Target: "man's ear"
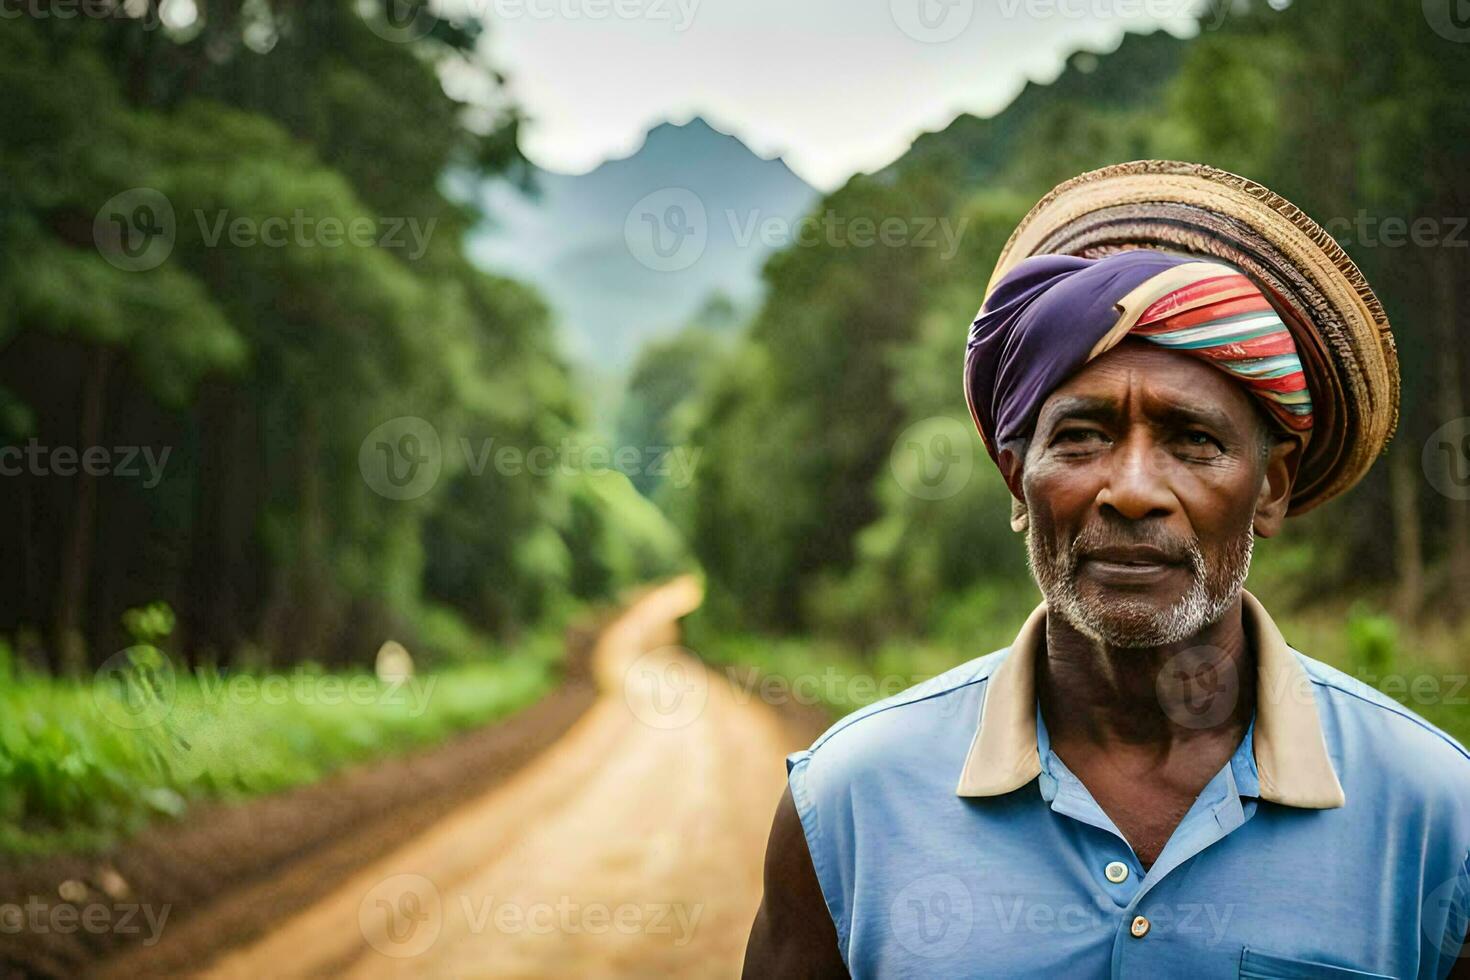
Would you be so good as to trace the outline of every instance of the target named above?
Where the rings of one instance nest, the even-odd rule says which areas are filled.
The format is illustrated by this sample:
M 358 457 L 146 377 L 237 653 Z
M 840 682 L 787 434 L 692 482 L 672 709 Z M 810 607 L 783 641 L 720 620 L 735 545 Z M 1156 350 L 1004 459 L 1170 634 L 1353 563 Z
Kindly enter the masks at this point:
M 1279 533 L 1290 503 L 1291 494 L 1305 445 L 1299 438 L 1283 438 L 1274 443 L 1266 460 L 1254 521 L 1255 534 L 1263 538 L 1269 538 Z
M 1029 521 L 1029 516 L 1025 506 L 1023 482 L 1024 448 L 1028 443 L 1022 441 L 1012 443 L 999 451 L 997 462 L 1003 477 L 1013 497 L 1011 510 L 1010 525 L 1013 530 L 1019 533 L 1027 531 Z
M 997 464 L 1009 490 L 1016 499 L 1024 503 L 1023 475 L 1024 456 L 1023 452 L 1024 442 L 1013 441 L 1000 449 L 997 455 Z

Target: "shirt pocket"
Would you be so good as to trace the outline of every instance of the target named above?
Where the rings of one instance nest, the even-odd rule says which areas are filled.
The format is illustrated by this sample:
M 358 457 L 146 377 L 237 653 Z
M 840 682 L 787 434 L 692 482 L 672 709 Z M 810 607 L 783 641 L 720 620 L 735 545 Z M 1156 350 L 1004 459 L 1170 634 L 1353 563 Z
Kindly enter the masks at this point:
M 1397 980 L 1390 976 L 1294 958 L 1247 947 L 1242 952 L 1238 976 L 1242 980 L 1355 980 Z

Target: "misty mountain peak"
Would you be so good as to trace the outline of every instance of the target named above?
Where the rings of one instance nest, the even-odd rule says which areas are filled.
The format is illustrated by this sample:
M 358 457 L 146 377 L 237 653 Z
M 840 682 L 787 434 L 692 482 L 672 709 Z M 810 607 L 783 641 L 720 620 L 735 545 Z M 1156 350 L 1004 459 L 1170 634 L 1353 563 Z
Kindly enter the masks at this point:
M 739 139 L 696 115 L 684 122 L 662 122 L 649 130 L 637 150 L 580 176 L 534 171 L 538 195 L 528 199 L 502 180 L 489 181 L 481 190 L 487 210 L 498 222 L 474 233 L 470 252 L 486 267 L 535 282 L 554 310 L 566 344 L 577 360 L 618 368 L 626 365 L 646 340 L 673 332 L 690 321 L 713 294 L 728 296 L 740 308 L 752 308 L 761 293 L 760 269 L 773 247 L 754 232 L 761 223 L 774 219 L 788 228 L 818 199 L 819 193 L 794 174 L 779 157 L 763 158 Z M 696 235 L 686 261 L 665 262 L 638 236 L 685 233 Z M 657 224 L 662 217 L 675 218 L 676 208 L 679 228 Z M 650 214 L 658 227 L 646 225 Z

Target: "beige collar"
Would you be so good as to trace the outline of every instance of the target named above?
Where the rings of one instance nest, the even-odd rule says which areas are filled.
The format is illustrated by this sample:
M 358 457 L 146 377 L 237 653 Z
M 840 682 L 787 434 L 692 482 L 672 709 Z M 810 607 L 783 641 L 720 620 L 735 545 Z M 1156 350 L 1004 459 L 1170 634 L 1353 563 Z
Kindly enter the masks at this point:
M 1262 800 L 1306 809 L 1329 809 L 1344 806 L 1345 797 L 1329 757 L 1314 700 L 1312 682 L 1261 603 L 1249 591 L 1242 590 L 1244 627 L 1257 655 L 1257 711 L 1253 739 Z M 979 725 L 968 753 L 956 792 L 961 796 L 992 796 L 1013 792 L 1037 777 L 1041 770 L 1037 745 L 1035 673 L 1036 657 L 1044 651 L 1047 607 L 1043 602 L 1031 614 L 987 684 Z

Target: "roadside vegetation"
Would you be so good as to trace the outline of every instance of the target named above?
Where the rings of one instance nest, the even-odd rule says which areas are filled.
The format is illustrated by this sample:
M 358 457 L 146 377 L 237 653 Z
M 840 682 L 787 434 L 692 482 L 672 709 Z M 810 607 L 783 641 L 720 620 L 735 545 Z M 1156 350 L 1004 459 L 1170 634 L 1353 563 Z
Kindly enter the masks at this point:
M 140 643 L 112 659 L 89 684 L 53 678 L 16 665 L 8 648 L 0 648 L 0 856 L 89 851 L 106 847 L 154 820 L 179 817 L 194 803 L 238 800 L 311 783 L 346 766 L 410 751 L 506 716 L 547 694 L 561 677 L 563 638 L 548 630 L 482 657 L 405 678 L 379 678 L 370 670 L 328 670 L 306 663 L 287 672 L 180 670 L 155 646 Z

